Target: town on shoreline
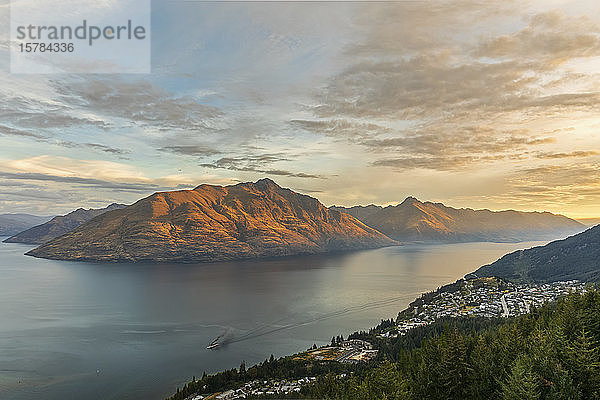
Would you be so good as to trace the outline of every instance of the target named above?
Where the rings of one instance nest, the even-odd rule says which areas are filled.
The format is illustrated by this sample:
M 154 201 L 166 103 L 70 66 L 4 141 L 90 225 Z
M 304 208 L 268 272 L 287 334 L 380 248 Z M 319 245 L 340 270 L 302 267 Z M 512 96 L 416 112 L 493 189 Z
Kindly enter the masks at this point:
M 399 313 L 395 326 L 390 327 L 380 334 L 381 337 L 392 337 L 404 334 L 410 329 L 432 323 L 444 317 L 480 316 L 490 318 L 511 317 L 529 313 L 532 307 L 538 307 L 548 302 L 552 302 L 570 292 L 585 292 L 585 284 L 577 280 L 563 281 L 540 284 L 515 284 L 496 277 L 461 279 L 454 283 L 445 286 L 433 292 L 425 293 L 409 305 L 406 309 Z

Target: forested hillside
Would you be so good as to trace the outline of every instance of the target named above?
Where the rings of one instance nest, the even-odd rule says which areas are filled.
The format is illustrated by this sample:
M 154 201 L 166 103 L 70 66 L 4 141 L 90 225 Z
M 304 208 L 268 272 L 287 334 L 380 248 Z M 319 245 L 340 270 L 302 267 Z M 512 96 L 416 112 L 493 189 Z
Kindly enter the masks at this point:
M 574 280 L 585 282 L 600 282 L 600 225 L 579 234 L 560 240 L 552 242 L 546 245 L 518 251 L 508 254 L 491 264 L 483 266 L 474 272 L 466 277 L 489 277 L 494 276 L 517 283 L 541 283 Z

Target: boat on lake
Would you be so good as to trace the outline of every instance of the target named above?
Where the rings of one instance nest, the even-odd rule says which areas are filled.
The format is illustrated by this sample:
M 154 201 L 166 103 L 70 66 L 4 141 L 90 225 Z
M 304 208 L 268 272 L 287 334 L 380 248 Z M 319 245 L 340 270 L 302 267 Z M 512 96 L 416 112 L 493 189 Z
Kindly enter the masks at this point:
M 221 334 L 212 341 L 206 348 L 209 349 L 213 349 L 219 346 L 220 345 L 219 341 L 223 335 L 224 334 Z

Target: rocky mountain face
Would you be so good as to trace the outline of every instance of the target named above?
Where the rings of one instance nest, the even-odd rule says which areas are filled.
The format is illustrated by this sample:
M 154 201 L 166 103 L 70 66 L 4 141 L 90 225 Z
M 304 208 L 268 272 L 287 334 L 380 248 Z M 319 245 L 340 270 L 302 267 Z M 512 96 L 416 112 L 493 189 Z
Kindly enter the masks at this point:
M 44 223 L 51 219 L 51 216 L 38 216 L 27 214 L 0 214 L 0 236 L 11 236 L 37 225 Z
M 422 202 L 411 196 L 398 205 L 384 207 L 372 205 L 347 208 L 334 206 L 330 209 L 349 213 L 367 225 L 376 229 L 393 239 L 400 241 L 432 241 L 455 242 L 481 241 L 504 242 L 514 242 L 530 240 L 549 240 L 583 231 L 586 226 L 565 216 L 548 213 L 508 211 L 495 212 L 488 210 L 459 209 L 448 207 L 440 203 Z
M 13 236 L 3 242 L 12 243 L 41 244 L 45 243 L 66 233 L 97 216 L 109 211 L 126 207 L 126 205 L 114 203 L 104 208 L 98 209 L 86 209 L 80 208 L 62 216 L 58 216 L 43 224 L 32 227 Z
M 381 247 L 396 244 L 391 239 L 347 214 L 327 209 L 317 199 L 282 188 L 269 179 L 263 179 L 256 182 L 225 186 L 202 185 L 192 190 L 156 193 L 125 208 L 104 213 L 69 232 L 27 253 L 32 256 L 55 259 L 118 262 L 207 262 L 238 259 L 320 253 L 344 250 Z
M 582 233 L 560 240 L 552 242 L 546 245 L 510 253 L 493 263 L 480 268 L 466 277 L 484 277 L 495 276 L 515 282 L 538 283 L 565 281 L 576 279 L 585 282 L 600 282 L 600 226 L 595 226 Z

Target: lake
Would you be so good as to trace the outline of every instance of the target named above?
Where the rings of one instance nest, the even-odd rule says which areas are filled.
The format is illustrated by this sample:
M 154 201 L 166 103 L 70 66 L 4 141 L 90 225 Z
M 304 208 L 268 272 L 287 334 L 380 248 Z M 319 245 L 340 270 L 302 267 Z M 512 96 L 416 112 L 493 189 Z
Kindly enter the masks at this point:
M 332 336 L 374 327 L 381 319 L 394 317 L 421 293 L 454 281 L 482 265 L 493 261 L 508 252 L 545 243 L 478 243 L 435 245 L 411 245 L 333 255 L 298 257 L 269 260 L 190 265 L 153 264 L 101 264 L 42 260 L 22 255 L 32 246 L 0 243 L 0 398 L 4 400 L 110 399 L 129 400 L 163 399 L 192 377 L 238 366 L 243 359 L 249 365 L 262 361 L 273 354 L 277 357 L 305 350 L 311 346 L 328 343 Z M 229 343 L 213 351 L 205 347 L 217 336 L 224 333 Z

